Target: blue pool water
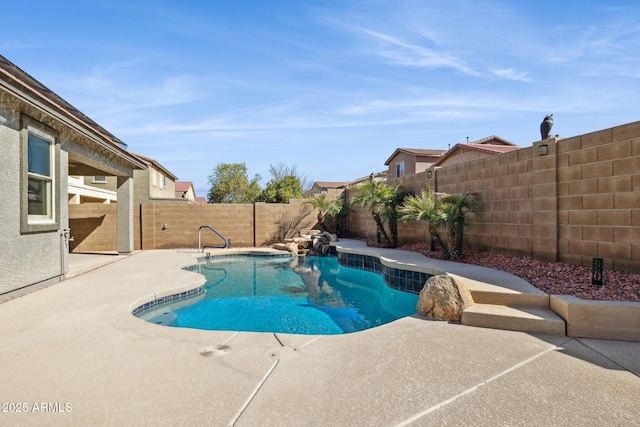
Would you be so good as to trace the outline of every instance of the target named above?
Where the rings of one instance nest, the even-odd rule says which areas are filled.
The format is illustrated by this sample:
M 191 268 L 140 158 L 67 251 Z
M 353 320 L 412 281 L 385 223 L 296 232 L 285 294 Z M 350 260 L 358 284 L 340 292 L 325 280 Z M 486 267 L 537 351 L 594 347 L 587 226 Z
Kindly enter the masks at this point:
M 205 293 L 186 301 L 161 305 L 137 315 L 148 321 L 169 326 L 210 330 L 273 332 L 301 334 L 339 334 L 355 332 L 378 326 L 415 313 L 418 295 L 395 290 L 385 285 L 381 276 L 376 273 L 340 266 L 335 257 L 302 257 L 298 258 L 259 256 L 238 256 L 208 260 L 192 268 L 206 277 Z

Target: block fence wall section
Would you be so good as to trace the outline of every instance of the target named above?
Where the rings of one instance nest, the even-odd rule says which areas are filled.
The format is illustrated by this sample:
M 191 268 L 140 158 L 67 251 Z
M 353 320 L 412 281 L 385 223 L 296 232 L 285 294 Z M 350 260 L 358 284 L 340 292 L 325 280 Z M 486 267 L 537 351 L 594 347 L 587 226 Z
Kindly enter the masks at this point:
M 297 215 L 303 207 L 303 200 L 292 200 L 287 204 L 269 204 L 265 203 L 243 204 L 215 204 L 183 205 L 156 203 L 142 203 L 140 219 L 142 249 L 193 248 L 198 245 L 198 228 L 203 225 L 211 226 L 228 239 L 233 247 L 245 247 L 262 246 L 271 239 L 277 228 L 277 224 L 283 215 Z M 218 245 L 222 243 L 221 239 L 209 230 L 204 229 L 201 234 L 203 245 Z M 311 229 L 315 222 L 311 210 L 305 231 Z M 165 223 L 167 227 L 163 230 Z
M 116 230 L 117 222 L 116 220 L 117 204 L 107 204 L 90 203 L 86 204 L 69 204 L 69 225 L 74 240 L 69 242 L 69 248 L 70 252 L 93 252 L 116 251 Z
M 136 208 L 136 217 L 134 221 L 134 249 L 161 249 L 196 248 L 198 244 L 198 228 L 203 225 L 210 225 L 228 239 L 234 247 L 245 247 L 262 246 L 272 238 L 283 216 L 296 216 L 304 209 L 304 200 L 292 200 L 287 204 L 269 204 L 265 203 L 245 204 L 211 204 L 141 203 Z M 116 251 L 116 204 L 83 204 L 70 206 L 70 226 L 74 241 L 69 248 L 73 252 Z M 203 245 L 220 245 L 223 241 L 210 230 L 204 229 L 201 235 Z M 315 213 L 311 208 L 307 208 L 309 213 L 305 216 L 306 232 L 316 224 Z
M 593 257 L 603 257 L 605 268 L 640 273 L 640 121 L 604 130 L 564 139 L 554 138 L 536 142 L 532 146 L 511 152 L 426 171 L 397 180 L 389 180 L 389 186 L 401 185 L 402 189 L 419 192 L 428 185 L 436 191 L 451 193 L 473 192 L 478 195 L 482 214 L 465 234 L 465 247 L 478 250 L 530 257 L 546 261 L 561 261 L 590 267 Z M 375 238 L 375 223 L 364 209 L 354 207 L 349 216 L 349 229 L 352 235 Z M 429 236 L 424 223 L 411 222 L 399 225 L 399 243 L 429 242 Z M 352 197 L 356 190 L 350 189 L 348 197 Z
M 158 203 L 142 203 L 140 207 L 141 249 L 156 249 L 195 248 L 198 244 L 198 230 L 200 226 L 207 225 L 212 227 L 237 246 L 253 246 L 254 240 L 254 206 L 249 204 L 221 204 L 186 205 Z M 203 245 L 222 245 L 222 240 L 210 230 L 204 229 L 201 234 Z

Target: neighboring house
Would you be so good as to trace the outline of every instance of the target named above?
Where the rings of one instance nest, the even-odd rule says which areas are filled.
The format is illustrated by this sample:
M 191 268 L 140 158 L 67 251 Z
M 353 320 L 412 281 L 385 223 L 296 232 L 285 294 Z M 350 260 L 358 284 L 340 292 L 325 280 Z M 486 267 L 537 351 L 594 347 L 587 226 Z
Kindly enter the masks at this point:
M 384 164 L 388 166 L 388 176 L 391 178 L 401 178 L 404 176 L 416 174 L 424 171 L 429 168 L 432 164 L 438 160 L 445 150 L 424 149 L 406 148 L 397 148 Z
M 328 182 L 316 181 L 308 192 L 311 195 L 319 195 L 331 192 L 335 192 L 335 190 L 340 190 L 340 193 L 347 186 L 348 182 Z
M 330 200 L 334 200 L 338 198 L 343 194 L 344 190 L 347 186 L 348 182 L 330 182 L 316 181 L 311 188 L 304 194 L 309 197 L 324 195 Z
M 64 280 L 68 271 L 69 213 L 68 176 L 116 176 L 117 208 L 117 252 L 130 253 L 134 248 L 133 205 L 134 171 L 145 169 L 147 165 L 128 152 L 124 143 L 8 60 L 0 55 L 0 193 L 4 196 L 0 208 L 0 240 L 4 249 L 0 261 L 0 300 Z
M 448 166 L 493 155 L 514 151 L 522 148 L 502 138 L 494 135 L 482 139 L 468 143 L 458 143 L 441 156 L 432 166 L 435 167 L 447 165 Z
M 182 199 L 193 202 L 196 202 L 196 197 L 195 190 L 193 186 L 192 182 L 184 181 L 175 181 L 175 199 Z
M 147 169 L 134 171 L 135 190 L 134 195 L 134 205 L 151 201 L 185 202 L 195 202 L 195 192 L 191 183 L 180 183 L 176 182 L 177 177 L 157 161 L 146 156 L 129 152 L 147 165 Z M 87 176 L 83 177 L 69 177 L 69 202 L 73 204 L 88 203 L 110 203 L 117 202 L 116 183 L 115 177 L 99 176 Z M 177 186 L 185 184 L 191 185 L 191 190 Z M 186 196 L 182 197 L 186 191 Z
M 357 179 L 349 182 L 349 188 L 353 188 L 358 187 L 370 180 L 377 182 L 386 182 L 388 178 L 388 172 L 389 171 L 385 170 L 377 173 L 371 173 L 370 175 L 363 177 Z
M 68 188 L 69 204 L 98 203 L 108 204 L 117 202 L 116 177 L 98 176 L 83 177 L 83 176 L 70 176 L 68 178 Z
M 171 172 L 155 160 L 139 154 L 131 153 L 146 164 L 147 168 L 143 170 L 134 171 L 135 191 L 134 201 L 136 204 L 153 201 L 164 202 L 172 202 L 176 201 L 175 193 L 176 189 L 175 183 L 177 179 Z
M 322 181 L 315 182 L 309 191 L 309 195 L 314 195 L 327 194 L 331 196 L 338 196 L 342 194 L 345 189 L 357 187 L 371 179 L 377 182 L 383 182 L 387 180 L 388 173 L 386 170 L 362 177 L 352 181 L 344 182 L 320 182 Z

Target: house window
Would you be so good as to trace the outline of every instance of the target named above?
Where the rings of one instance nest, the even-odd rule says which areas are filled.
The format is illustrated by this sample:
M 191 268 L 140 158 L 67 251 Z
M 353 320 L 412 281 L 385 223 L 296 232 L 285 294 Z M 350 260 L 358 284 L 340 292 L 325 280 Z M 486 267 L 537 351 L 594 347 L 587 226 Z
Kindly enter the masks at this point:
M 167 183 L 166 182 L 166 176 L 162 175 L 162 181 L 161 188 L 166 188 Z
M 57 140 L 59 136 L 55 130 L 23 114 L 21 118 L 22 125 L 21 136 L 20 224 L 21 233 L 27 233 L 57 231 L 60 214 L 60 204 L 59 199 L 61 192 L 60 145 Z
M 404 176 L 405 174 L 405 166 L 404 162 L 400 162 L 396 164 L 396 177 L 399 178 Z
M 55 142 L 53 137 L 37 130 L 38 129 L 28 128 L 27 155 L 27 168 L 28 182 L 27 189 L 28 223 L 47 222 L 52 222 L 55 220 L 53 212 L 55 200 L 54 199 L 54 165 L 55 155 L 54 148 Z
M 106 177 L 107 176 L 93 176 L 92 182 L 93 184 L 97 183 L 99 184 L 103 184 L 107 182 Z

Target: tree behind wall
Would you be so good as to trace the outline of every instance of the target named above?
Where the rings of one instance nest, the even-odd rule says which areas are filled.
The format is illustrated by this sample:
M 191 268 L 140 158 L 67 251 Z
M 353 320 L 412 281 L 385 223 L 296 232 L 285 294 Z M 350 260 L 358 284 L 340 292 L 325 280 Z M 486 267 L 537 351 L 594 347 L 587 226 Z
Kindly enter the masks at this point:
M 270 164 L 269 171 L 272 177 L 272 181 L 279 181 L 289 176 L 295 177 L 299 182 L 303 191 L 309 190 L 313 184 L 306 174 L 302 173 L 298 171 L 297 165 L 289 166 L 283 163 L 279 163 L 276 165 Z
M 261 179 L 260 175 L 255 175 L 253 180 L 249 181 L 247 173 L 247 169 L 245 163 L 235 163 L 231 164 L 225 163 L 220 163 L 214 169 L 208 180 L 211 187 L 208 194 L 208 203 L 253 203 L 257 198 L 261 191 L 260 187 L 258 183 Z
M 273 203 L 288 203 L 290 199 L 302 197 L 302 186 L 298 178 L 289 174 L 279 179 L 273 179 L 267 183 L 266 187 L 260 194 L 256 200 L 260 202 Z

